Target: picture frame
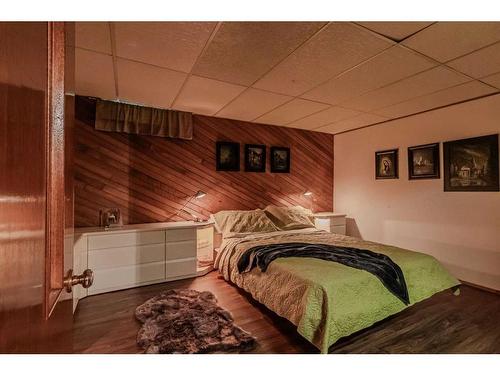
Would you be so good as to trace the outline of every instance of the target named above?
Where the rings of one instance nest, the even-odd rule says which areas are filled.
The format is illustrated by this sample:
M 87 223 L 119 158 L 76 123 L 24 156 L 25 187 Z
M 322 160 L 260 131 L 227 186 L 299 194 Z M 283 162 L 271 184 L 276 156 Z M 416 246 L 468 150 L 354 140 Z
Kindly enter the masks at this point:
M 436 179 L 440 179 L 440 143 L 432 143 L 416 146 L 408 147 L 408 176 L 409 180 Z
M 389 149 L 391 150 L 375 151 L 375 175 L 376 179 L 399 179 L 399 166 L 398 157 L 399 149 Z
M 245 172 L 265 172 L 266 168 L 266 146 L 257 144 L 245 144 Z
M 270 148 L 270 167 L 272 173 L 290 173 L 290 165 L 291 159 L 290 148 L 286 147 L 280 147 L 274 146 Z
M 444 192 L 477 192 L 500 191 L 499 187 L 499 155 L 498 134 L 490 135 L 443 142 L 444 164 Z
M 216 144 L 216 171 L 240 171 L 240 144 L 235 142 L 219 141 Z

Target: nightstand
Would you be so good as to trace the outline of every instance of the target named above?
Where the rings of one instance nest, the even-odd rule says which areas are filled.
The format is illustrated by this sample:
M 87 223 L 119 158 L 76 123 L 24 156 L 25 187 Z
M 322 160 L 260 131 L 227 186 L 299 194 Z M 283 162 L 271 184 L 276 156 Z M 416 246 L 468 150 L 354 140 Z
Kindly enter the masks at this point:
M 317 229 L 324 230 L 333 233 L 345 235 L 346 233 L 346 214 L 337 213 L 331 212 L 320 212 L 314 213 L 315 221 L 315 225 Z

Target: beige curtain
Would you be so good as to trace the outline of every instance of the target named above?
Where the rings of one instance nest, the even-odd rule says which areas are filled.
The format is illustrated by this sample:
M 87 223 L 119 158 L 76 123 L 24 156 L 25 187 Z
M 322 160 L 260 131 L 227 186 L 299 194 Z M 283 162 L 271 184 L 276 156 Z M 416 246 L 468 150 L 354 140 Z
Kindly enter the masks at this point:
M 192 139 L 193 133 L 192 113 L 146 107 L 102 100 L 98 99 L 96 103 L 96 113 L 95 128 L 102 131 L 117 132 L 183 139 Z

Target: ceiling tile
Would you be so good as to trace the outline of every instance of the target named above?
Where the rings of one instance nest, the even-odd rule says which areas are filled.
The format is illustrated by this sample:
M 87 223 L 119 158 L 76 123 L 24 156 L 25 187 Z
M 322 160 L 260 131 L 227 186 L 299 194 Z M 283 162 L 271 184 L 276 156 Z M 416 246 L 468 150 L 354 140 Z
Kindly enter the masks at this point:
M 432 24 L 432 22 L 356 22 L 359 24 L 377 33 L 378 33 L 398 42 Z
M 216 24 L 212 22 L 114 22 L 117 56 L 143 62 L 184 72 L 189 72 L 205 45 Z
M 116 99 L 113 64 L 112 56 L 94 52 L 75 48 L 75 88 L 76 94 L 84 96 L 92 96 L 104 99 Z
M 326 23 L 319 22 L 224 22 L 218 30 L 214 37 L 193 68 L 192 73 L 201 76 L 244 85 L 250 85 L 289 54 L 302 43 L 310 37 Z
M 173 104 L 173 108 L 188 111 L 199 114 L 209 115 L 213 115 L 242 92 L 245 88 L 244 86 L 236 85 L 201 77 L 194 76 L 190 76 L 183 87 L 181 92 Z
M 179 91 L 187 75 L 183 73 L 123 59 L 117 59 L 118 77 L 118 85 L 119 99 L 130 102 L 160 108 L 170 108 L 172 102 Z
M 500 40 L 500 22 L 438 22 L 404 41 L 403 44 L 441 62 L 445 62 L 458 57 L 469 53 L 477 49 Z
M 111 45 L 109 22 L 76 22 L 75 29 L 75 45 L 78 47 L 108 54 L 112 54 Z
M 403 47 L 395 46 L 364 63 L 340 76 L 325 83 L 302 95 L 303 98 L 333 104 L 337 104 L 367 92 L 431 68 L 437 64 Z
M 270 111 L 280 105 L 293 99 L 292 97 L 260 90 L 250 88 L 244 92 L 220 111 L 217 114 L 217 116 L 246 121 L 250 121 Z
M 334 134 L 341 132 L 358 128 L 377 123 L 382 122 L 388 119 L 381 116 L 370 114 L 361 114 L 361 115 L 329 125 L 321 127 L 314 130 L 317 131 L 324 132 Z
M 500 71 L 500 42 L 491 46 L 482 49 L 470 54 L 447 63 L 450 66 L 458 70 L 475 78 L 479 78 L 487 76 Z
M 405 101 L 417 97 L 441 90 L 446 88 L 470 81 L 471 79 L 446 67 L 439 66 L 415 75 L 379 89 L 367 93 L 347 102 L 343 102 L 343 106 L 366 112 L 370 112 L 374 110 Z
M 500 89 L 500 73 L 498 73 L 485 77 L 481 78 L 481 82 L 482 81 L 495 87 Z
M 461 85 L 453 87 L 428 95 L 414 99 L 375 111 L 375 113 L 389 118 L 394 118 L 404 116 L 447 105 L 496 92 L 496 90 L 484 84 L 474 81 L 472 81 Z
M 316 35 L 295 51 L 287 58 L 254 84 L 254 87 L 288 95 L 297 96 L 326 80 L 333 77 L 391 46 L 392 42 L 377 36 L 353 24 L 344 22 L 336 22 L 331 24 Z
M 360 114 L 360 112 L 350 109 L 335 106 L 293 122 L 288 125 L 288 126 L 300 128 L 305 129 L 314 129 L 343 120 L 354 117 Z
M 255 121 L 261 123 L 280 125 L 285 125 L 301 118 L 330 107 L 328 105 L 301 99 L 295 99 L 256 119 Z

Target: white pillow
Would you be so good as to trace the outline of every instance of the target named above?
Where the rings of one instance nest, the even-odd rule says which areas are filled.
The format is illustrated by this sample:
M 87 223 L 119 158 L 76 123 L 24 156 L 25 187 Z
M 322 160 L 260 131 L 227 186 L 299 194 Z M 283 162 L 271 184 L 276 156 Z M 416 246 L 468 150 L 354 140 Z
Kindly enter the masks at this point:
M 313 212 L 300 206 L 285 207 L 281 207 L 270 205 L 265 208 L 265 211 L 268 216 L 279 229 L 284 230 L 288 230 L 310 228 L 315 228 Z
M 268 217 L 263 210 L 258 209 L 256 210 L 251 210 L 247 211 L 241 210 L 232 210 L 220 211 L 212 215 L 215 225 L 216 230 L 226 236 L 231 233 L 240 233 L 273 232 L 279 230 Z

